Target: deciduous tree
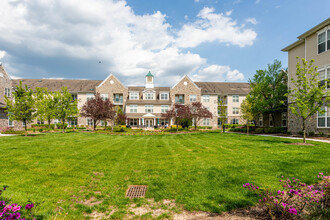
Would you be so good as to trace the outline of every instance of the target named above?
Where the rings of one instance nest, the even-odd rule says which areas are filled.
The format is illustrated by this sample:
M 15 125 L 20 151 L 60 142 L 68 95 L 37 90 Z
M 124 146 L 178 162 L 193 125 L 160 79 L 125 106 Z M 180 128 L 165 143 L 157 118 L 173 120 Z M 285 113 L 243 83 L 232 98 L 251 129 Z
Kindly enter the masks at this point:
M 127 116 L 125 115 L 120 107 L 117 107 L 115 119 L 115 124 L 118 125 L 124 125 L 126 124 Z
M 297 60 L 295 77 L 291 78 L 291 82 L 293 86 L 289 88 L 289 92 L 288 94 L 292 100 L 292 102 L 289 106 L 293 114 L 300 118 L 302 122 L 303 136 L 303 142 L 306 143 L 306 122 L 310 117 L 318 112 L 321 114 L 324 114 L 325 110 L 321 108 L 325 105 L 324 104 L 330 101 L 330 92 L 326 90 L 325 84 L 319 84 L 317 67 L 313 65 L 314 59 L 308 62 L 306 59 L 297 57 Z
M 252 112 L 252 106 L 248 99 L 245 99 L 242 103 L 240 109 L 241 107 L 241 118 L 246 121 L 247 129 L 247 135 L 249 135 L 249 126 L 250 120 L 251 122 L 254 118 L 254 116 Z
M 219 119 L 221 123 L 223 134 L 225 131 L 225 124 L 228 118 L 227 115 L 227 107 L 226 103 L 227 104 L 225 100 L 224 101 L 224 97 L 221 97 L 218 101 L 218 111 Z
M 65 127 L 64 125 L 66 121 L 67 120 L 74 117 L 77 117 L 79 112 L 77 105 L 77 100 L 73 100 L 72 95 L 71 95 L 66 87 L 62 87 L 61 91 L 56 91 L 53 95 L 54 100 L 55 104 L 54 114 L 56 118 L 60 120 L 63 126 L 63 134 L 65 131 Z
M 22 82 L 21 80 L 18 86 L 16 86 L 16 90 L 13 93 L 13 99 L 8 98 L 10 97 L 5 97 L 6 105 L 6 112 L 8 112 L 10 120 L 15 120 L 23 122 L 25 130 L 26 132 L 27 130 L 27 123 L 30 123 L 35 117 L 35 102 L 32 90 L 28 88 L 28 86 L 23 87 Z
M 203 103 L 197 102 L 193 102 L 190 106 L 190 114 L 194 124 L 195 130 L 197 129 L 197 125 L 198 123 L 201 119 L 212 118 L 213 115 L 212 114 L 206 107 L 201 104 Z
M 49 122 L 48 123 L 48 127 L 50 128 L 51 120 L 54 119 L 55 119 L 55 103 L 54 99 L 53 94 L 52 92 L 48 92 L 47 88 L 36 88 L 36 92 L 35 97 L 36 97 L 35 101 L 36 109 L 36 117 L 40 120 Z
M 110 120 L 114 120 L 116 113 L 115 109 L 114 111 L 114 106 L 109 99 L 102 99 L 101 95 L 98 93 L 96 93 L 95 97 L 87 101 L 83 106 L 81 110 L 81 116 L 91 118 L 93 121 L 93 129 L 95 130 L 98 123 L 102 120 L 106 121 L 107 119 Z
M 268 64 L 267 70 L 257 70 L 253 78 L 249 80 L 250 86 L 250 91 L 248 99 L 251 104 L 251 108 L 254 115 L 258 115 L 266 113 L 270 113 L 274 122 L 274 113 L 279 110 L 286 108 L 287 104 L 287 99 L 285 95 L 288 91 L 287 84 L 288 77 L 287 76 L 287 71 L 283 69 L 280 61 L 275 60 L 273 64 Z

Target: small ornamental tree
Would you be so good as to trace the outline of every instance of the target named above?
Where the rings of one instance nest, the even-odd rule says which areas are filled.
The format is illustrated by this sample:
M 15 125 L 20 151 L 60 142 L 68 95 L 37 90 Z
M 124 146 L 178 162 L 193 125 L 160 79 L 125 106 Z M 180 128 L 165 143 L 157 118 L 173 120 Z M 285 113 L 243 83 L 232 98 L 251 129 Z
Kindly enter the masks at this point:
M 77 100 L 73 100 L 72 95 L 71 95 L 66 87 L 62 87 L 62 88 L 61 92 L 57 91 L 53 94 L 55 105 L 54 113 L 55 117 L 56 118 L 60 120 L 62 124 L 63 134 L 65 131 L 66 126 L 64 126 L 66 121 L 67 120 L 71 118 L 79 116 L 78 115 L 78 113 Z
M 303 136 L 303 143 L 306 143 L 306 121 L 313 115 L 317 113 L 324 114 L 325 110 L 321 108 L 325 105 L 324 104 L 330 101 L 330 92 L 326 90 L 326 86 L 319 83 L 317 67 L 313 66 L 314 60 L 308 62 L 306 59 L 297 57 L 297 60 L 295 78 L 291 79 L 292 86 L 289 90 L 288 94 L 293 103 L 289 105 L 289 107 L 294 115 L 300 118 L 302 122 Z
M 97 124 L 102 120 L 108 120 L 106 119 L 113 120 L 115 116 L 115 114 L 114 105 L 111 103 L 109 99 L 103 100 L 100 94 L 96 93 L 95 97 L 87 101 L 83 106 L 81 110 L 81 116 L 91 118 L 93 121 L 93 127 L 94 131 L 95 131 Z
M 202 105 L 202 103 L 198 102 L 193 102 L 190 107 L 191 118 L 193 119 L 193 123 L 196 131 L 197 127 L 197 125 L 200 120 L 203 119 L 208 118 L 212 118 L 213 115 L 212 114 L 207 108 Z
M 244 100 L 241 105 L 241 118 L 244 120 L 246 120 L 247 130 L 247 135 L 249 135 L 249 122 L 253 120 L 254 118 L 254 116 L 252 112 L 252 106 L 250 102 L 249 103 L 248 99 L 244 99 Z
M 25 130 L 26 132 L 27 130 L 27 123 L 30 123 L 35 117 L 35 103 L 33 95 L 33 92 L 26 84 L 24 88 L 21 80 L 19 84 L 16 88 L 15 92 L 13 92 L 13 99 L 9 99 L 8 97 L 5 97 L 6 105 L 6 109 L 5 111 L 9 113 L 10 120 L 15 120 L 23 122 Z
M 127 116 L 125 115 L 120 107 L 118 107 L 116 113 L 115 120 L 115 124 L 118 125 L 126 125 Z
M 224 134 L 225 130 L 225 124 L 227 120 L 227 108 L 226 103 L 224 99 L 225 98 L 220 98 L 218 102 L 218 110 L 219 120 L 220 120 L 223 132 Z
M 49 122 L 48 123 L 48 128 L 50 128 L 51 120 L 54 119 L 55 119 L 55 104 L 52 92 L 48 92 L 47 88 L 36 88 L 36 102 L 35 100 L 36 108 L 36 117 L 40 120 Z
M 190 109 L 191 108 L 187 105 L 185 105 L 175 104 L 176 111 L 178 120 L 180 125 L 185 128 L 188 128 L 191 123 L 192 117 Z M 178 131 L 178 126 L 177 129 Z
M 165 113 L 161 113 L 162 117 L 167 118 L 165 119 L 171 120 L 173 119 L 176 126 L 177 132 L 179 124 L 185 120 L 191 120 L 192 118 L 189 106 L 180 104 L 174 104 L 174 106 L 169 110 Z

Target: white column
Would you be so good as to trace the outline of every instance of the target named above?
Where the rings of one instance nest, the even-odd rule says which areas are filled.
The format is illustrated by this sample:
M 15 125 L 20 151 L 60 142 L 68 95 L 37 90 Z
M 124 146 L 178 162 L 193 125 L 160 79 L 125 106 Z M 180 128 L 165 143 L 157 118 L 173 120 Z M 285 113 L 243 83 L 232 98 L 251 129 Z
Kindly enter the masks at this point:
M 154 124 L 153 124 L 155 127 L 156 123 L 156 118 L 154 118 Z

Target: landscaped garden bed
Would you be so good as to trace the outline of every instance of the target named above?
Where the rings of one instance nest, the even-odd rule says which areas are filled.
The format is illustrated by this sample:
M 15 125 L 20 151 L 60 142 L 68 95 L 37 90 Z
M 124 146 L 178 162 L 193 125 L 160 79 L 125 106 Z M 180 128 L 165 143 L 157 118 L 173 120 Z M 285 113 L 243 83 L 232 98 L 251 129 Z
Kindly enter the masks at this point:
M 221 213 L 255 206 L 260 198 L 242 187 L 247 182 L 278 192 L 278 180 L 281 176 L 298 178 L 309 185 L 318 182 L 317 173 L 330 171 L 329 144 L 313 142 L 314 147 L 289 145 L 297 140 L 283 139 L 272 137 L 248 136 L 242 134 L 202 133 L 193 133 L 173 135 L 127 136 L 106 135 L 99 133 L 75 132 L 73 133 L 50 133 L 32 138 L 21 136 L 1 137 L 0 158 L 2 166 L 0 170 L 0 186 L 5 185 L 9 186 L 3 196 L 18 204 L 26 204 L 29 200 L 35 204 L 34 211 L 36 215 L 48 219 L 56 218 L 60 219 L 67 218 L 81 219 L 95 215 L 121 219 L 127 216 L 140 216 L 137 208 L 146 206 L 150 198 L 156 203 L 169 200 L 176 206 L 165 208 L 163 218 L 188 211 L 193 212 Z M 124 195 L 129 185 L 144 185 L 148 186 L 145 198 L 131 200 Z M 146 219 L 151 213 L 145 213 Z

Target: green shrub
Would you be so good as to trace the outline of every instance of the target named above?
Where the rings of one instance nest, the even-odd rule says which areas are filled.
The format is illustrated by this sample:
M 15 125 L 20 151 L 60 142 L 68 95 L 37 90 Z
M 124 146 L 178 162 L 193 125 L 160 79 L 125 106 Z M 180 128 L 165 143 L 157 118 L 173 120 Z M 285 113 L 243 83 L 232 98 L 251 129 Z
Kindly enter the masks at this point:
M 196 128 L 201 129 L 212 129 L 212 126 L 199 126 Z
M 303 134 L 303 131 L 299 131 L 298 134 L 299 135 L 303 136 L 304 132 Z
M 50 124 L 50 129 L 55 129 L 55 124 Z
M 314 136 L 316 134 L 314 133 L 316 132 L 312 131 L 308 133 L 308 136 Z
M 259 134 L 264 133 L 264 128 L 256 128 L 255 131 L 255 133 Z
M 14 130 L 10 129 L 6 131 L 1 132 L 3 133 L 1 134 L 25 134 L 25 131 L 23 130 Z
M 318 134 L 321 138 L 322 136 L 323 138 L 324 134 L 323 132 L 319 132 Z
M 58 129 L 63 129 L 63 123 L 57 123 L 56 126 Z M 68 126 L 68 123 L 64 123 L 64 128 L 65 130 Z
M 127 128 L 126 129 L 126 125 L 125 127 L 121 126 L 116 126 L 118 127 L 114 127 L 113 130 L 115 132 L 125 132 Z
M 48 124 L 32 124 L 31 127 L 34 128 L 48 128 Z
M 177 126 L 175 125 L 171 125 L 171 128 L 177 128 Z M 178 125 L 179 130 L 181 128 L 183 127 L 180 125 Z
M 185 119 L 187 118 L 183 119 L 180 121 L 181 126 L 184 128 L 190 128 L 188 127 L 192 125 L 192 120 L 190 119 Z
M 330 138 L 330 133 L 328 133 L 328 138 Z
M 43 129 L 41 127 L 38 131 L 41 133 L 42 131 L 43 133 Z

